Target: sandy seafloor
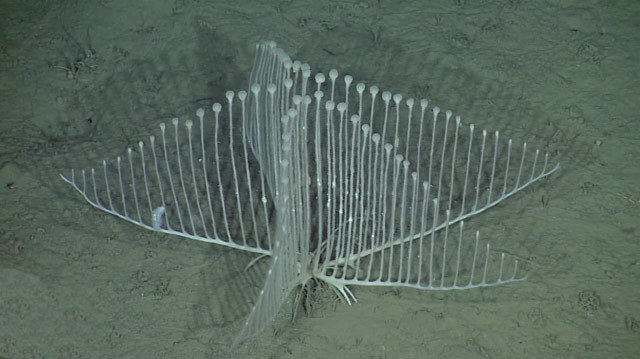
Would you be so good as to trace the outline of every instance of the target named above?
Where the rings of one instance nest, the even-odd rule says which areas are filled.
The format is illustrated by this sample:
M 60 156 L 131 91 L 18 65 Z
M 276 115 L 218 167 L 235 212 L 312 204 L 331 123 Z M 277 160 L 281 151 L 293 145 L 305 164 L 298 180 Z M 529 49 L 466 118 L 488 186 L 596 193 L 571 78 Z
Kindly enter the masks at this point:
M 0 358 L 627 358 L 640 358 L 640 63 L 640 2 L 576 0 L 544 1 L 416 1 L 203 1 L 191 0 L 0 1 Z M 417 98 L 425 97 L 444 109 L 453 109 L 465 122 L 500 131 L 518 142 L 533 138 L 560 162 L 562 170 L 473 220 L 501 246 L 534 262 L 536 270 L 526 282 L 486 289 L 436 293 L 408 289 L 354 288 L 360 302 L 351 306 L 340 304 L 328 291 L 312 313 L 291 323 L 291 304 L 287 301 L 274 324 L 232 352 L 230 346 L 248 311 L 230 299 L 247 283 L 242 267 L 254 257 L 228 249 L 147 231 L 90 207 L 59 178 L 57 173 L 126 153 L 124 149 L 156 132 L 158 124 L 175 116 L 192 116 L 198 107 L 224 100 L 224 91 L 246 89 L 255 44 L 262 39 L 276 40 L 293 58 L 301 59 L 320 71 L 337 68 L 369 84 Z

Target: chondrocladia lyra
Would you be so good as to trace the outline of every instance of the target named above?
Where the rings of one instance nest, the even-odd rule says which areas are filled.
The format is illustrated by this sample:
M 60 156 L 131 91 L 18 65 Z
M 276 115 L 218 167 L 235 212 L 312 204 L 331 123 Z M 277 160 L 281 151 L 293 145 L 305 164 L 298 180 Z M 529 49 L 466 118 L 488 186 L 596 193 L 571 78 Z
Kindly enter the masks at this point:
M 103 162 L 97 167 L 61 176 L 94 207 L 149 230 L 185 237 L 254 253 L 258 258 L 269 257 L 270 262 L 265 283 L 234 345 L 260 333 L 271 322 L 295 287 L 317 281 L 328 284 L 347 304 L 357 300 L 349 286 L 398 286 L 429 290 L 471 289 L 521 281 L 527 277 L 526 261 L 494 249 L 476 233 L 464 234 L 465 220 L 488 209 L 555 171 L 559 165 L 551 165 L 548 154 L 499 138 L 499 134 L 462 124 L 460 117 L 430 106 L 427 100 L 416 101 L 360 83 L 354 84 L 351 75 L 340 76 L 337 70 L 312 75 L 309 65 L 294 61 L 272 41 L 258 44 L 248 92 L 226 92 L 226 102 L 213 104 L 211 110 L 197 109 L 195 118 L 160 124 L 159 133 L 129 149 L 125 156 Z

